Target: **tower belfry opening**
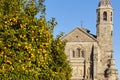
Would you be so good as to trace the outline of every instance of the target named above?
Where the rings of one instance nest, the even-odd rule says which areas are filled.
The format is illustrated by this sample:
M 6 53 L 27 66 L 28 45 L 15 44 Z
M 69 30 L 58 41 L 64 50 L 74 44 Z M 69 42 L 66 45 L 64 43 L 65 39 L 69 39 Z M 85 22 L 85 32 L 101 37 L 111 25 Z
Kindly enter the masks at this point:
M 107 21 L 107 12 L 103 12 L 103 21 Z

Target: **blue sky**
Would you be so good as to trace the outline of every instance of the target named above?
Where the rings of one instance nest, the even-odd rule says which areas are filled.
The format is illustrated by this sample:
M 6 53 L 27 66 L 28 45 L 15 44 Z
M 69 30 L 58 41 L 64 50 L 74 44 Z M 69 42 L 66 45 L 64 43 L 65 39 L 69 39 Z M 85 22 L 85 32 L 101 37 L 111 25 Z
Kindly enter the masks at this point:
M 90 33 L 96 34 L 96 10 L 98 7 L 98 2 L 101 0 L 46 0 L 45 4 L 46 6 L 46 17 L 48 20 L 52 18 L 53 17 L 57 19 L 55 20 L 59 23 L 58 24 L 55 28 L 54 33 L 54 35 L 60 34 L 58 33 L 63 32 L 66 34 L 72 30 L 77 27 L 81 27 L 79 26 L 83 25 L 81 26 L 88 29 L 92 32 Z M 114 46 L 114 55 L 116 66 L 119 72 L 119 79 L 120 77 L 120 0 L 111 0 L 112 5 L 114 9 L 114 32 L 113 37 L 114 35 L 113 39 L 114 41 L 113 40 Z

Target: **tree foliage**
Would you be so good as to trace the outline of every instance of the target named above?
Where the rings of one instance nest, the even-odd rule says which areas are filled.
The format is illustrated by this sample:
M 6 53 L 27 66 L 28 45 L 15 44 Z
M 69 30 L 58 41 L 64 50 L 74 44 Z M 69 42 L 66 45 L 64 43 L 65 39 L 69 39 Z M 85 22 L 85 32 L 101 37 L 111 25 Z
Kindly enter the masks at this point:
M 59 35 L 57 38 L 53 38 L 53 30 L 56 24 L 55 19 L 51 19 L 51 20 L 47 22 L 44 15 L 45 11 L 44 0 L 1 0 L 0 3 L 0 79 L 3 80 L 69 80 L 71 75 L 71 69 L 69 64 L 66 59 L 66 55 L 64 53 L 64 47 L 65 43 L 61 41 Z M 35 17 L 37 13 L 41 13 L 41 17 L 39 19 Z

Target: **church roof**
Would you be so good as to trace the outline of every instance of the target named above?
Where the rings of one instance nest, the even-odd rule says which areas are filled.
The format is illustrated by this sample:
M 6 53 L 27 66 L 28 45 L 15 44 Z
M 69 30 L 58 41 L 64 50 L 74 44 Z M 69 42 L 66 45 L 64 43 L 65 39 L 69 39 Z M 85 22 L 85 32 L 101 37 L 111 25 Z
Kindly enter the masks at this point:
M 100 0 L 98 7 L 108 8 L 112 8 L 112 6 L 110 2 L 110 0 Z
M 81 27 L 78 27 L 76 28 L 61 38 L 61 40 L 67 40 L 69 42 L 92 42 L 90 41 L 94 42 L 92 41 L 97 41 L 96 36 L 90 33 L 90 31 L 86 29 Z

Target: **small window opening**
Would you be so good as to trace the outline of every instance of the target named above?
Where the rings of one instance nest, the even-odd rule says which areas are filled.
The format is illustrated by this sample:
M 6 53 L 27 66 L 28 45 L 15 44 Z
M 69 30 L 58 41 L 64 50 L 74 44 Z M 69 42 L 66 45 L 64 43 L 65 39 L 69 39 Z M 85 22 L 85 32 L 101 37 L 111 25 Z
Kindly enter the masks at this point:
M 77 48 L 77 55 L 75 56 L 80 57 L 80 50 L 81 49 Z
M 111 22 L 112 20 L 112 15 L 113 15 L 111 11 Z
M 84 51 L 83 51 L 79 48 L 78 47 L 75 51 L 73 50 L 72 54 L 73 58 L 81 58 L 79 57 L 84 58 Z
M 73 57 L 75 57 L 75 51 L 73 51 Z
M 82 51 L 82 57 L 84 57 L 84 51 Z
M 104 12 L 103 15 L 103 21 L 107 21 L 107 12 Z

